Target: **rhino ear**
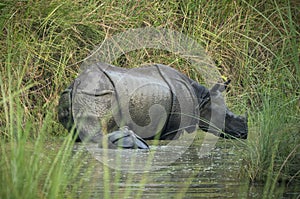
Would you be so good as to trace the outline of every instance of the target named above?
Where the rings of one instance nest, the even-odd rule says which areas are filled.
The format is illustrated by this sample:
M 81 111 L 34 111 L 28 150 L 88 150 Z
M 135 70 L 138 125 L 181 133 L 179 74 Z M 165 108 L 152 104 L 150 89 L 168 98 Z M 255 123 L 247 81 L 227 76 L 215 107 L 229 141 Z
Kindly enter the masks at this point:
M 228 85 L 231 81 L 232 80 L 228 80 L 224 83 L 218 83 L 213 86 L 210 91 L 211 92 L 215 92 L 219 91 L 222 92 L 227 89 Z
M 228 86 L 231 81 L 229 78 L 224 84 L 224 90 L 226 90 Z
M 218 83 L 214 85 L 210 90 L 211 93 L 216 92 L 218 91 L 220 84 Z

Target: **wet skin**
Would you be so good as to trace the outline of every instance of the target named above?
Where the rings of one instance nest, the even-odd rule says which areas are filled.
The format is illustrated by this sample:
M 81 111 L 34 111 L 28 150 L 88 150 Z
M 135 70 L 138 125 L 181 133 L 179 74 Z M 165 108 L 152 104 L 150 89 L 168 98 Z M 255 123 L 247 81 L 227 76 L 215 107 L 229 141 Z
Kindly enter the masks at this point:
M 177 139 L 183 131 L 190 133 L 194 132 L 197 127 L 203 130 L 224 138 L 237 138 L 246 139 L 248 134 L 247 117 L 235 115 L 227 108 L 221 93 L 225 91 L 230 81 L 223 83 L 218 83 L 209 90 L 205 87 L 181 73 L 167 66 L 158 64 L 146 67 L 136 68 L 131 70 L 112 66 L 107 64 L 99 63 L 92 66 L 82 73 L 62 94 L 59 102 L 58 113 L 59 120 L 70 132 L 73 127 L 77 131 L 81 140 L 89 141 L 99 143 L 106 139 L 109 144 L 109 148 L 136 148 L 145 149 L 149 147 L 144 140 L 151 139 Z M 158 104 L 164 108 L 163 112 L 154 112 L 151 116 L 149 109 Z M 128 96 L 131 97 L 129 101 L 129 107 L 122 107 L 123 100 L 127 100 Z M 128 92 L 132 90 L 136 92 L 128 94 Z M 162 118 L 156 122 L 154 120 L 158 118 Z M 155 132 L 155 128 L 160 129 Z

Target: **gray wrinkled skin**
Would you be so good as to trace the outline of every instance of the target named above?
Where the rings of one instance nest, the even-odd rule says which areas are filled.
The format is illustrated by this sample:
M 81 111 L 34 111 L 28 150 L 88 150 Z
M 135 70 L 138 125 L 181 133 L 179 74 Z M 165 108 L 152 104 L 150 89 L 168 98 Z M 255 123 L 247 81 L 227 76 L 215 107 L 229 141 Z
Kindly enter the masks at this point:
M 221 84 L 217 84 L 210 90 L 201 85 L 174 69 L 164 65 L 159 64 L 143 67 L 128 69 L 117 67 L 102 63 L 98 63 L 91 66 L 78 76 L 74 81 L 62 94 L 59 102 L 58 113 L 59 120 L 69 131 L 74 127 L 77 131 L 81 140 L 93 141 L 98 143 L 101 142 L 103 135 L 110 134 L 112 139 L 123 139 L 124 148 L 145 148 L 143 139 L 177 139 L 184 130 L 189 133 L 194 132 L 198 126 L 203 130 L 225 138 L 239 138 L 246 139 L 248 131 L 247 120 L 245 117 L 234 115 L 225 105 L 221 93 L 225 90 L 228 83 Z M 137 144 L 131 142 L 137 138 L 138 138 Z M 217 117 L 212 118 L 212 115 L 217 115 Z

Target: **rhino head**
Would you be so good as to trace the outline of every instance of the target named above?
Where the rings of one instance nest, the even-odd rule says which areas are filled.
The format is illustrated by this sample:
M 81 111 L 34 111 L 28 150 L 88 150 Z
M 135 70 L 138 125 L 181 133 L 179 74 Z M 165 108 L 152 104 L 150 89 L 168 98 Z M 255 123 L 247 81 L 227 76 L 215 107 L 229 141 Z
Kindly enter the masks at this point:
M 199 126 L 202 130 L 210 132 L 224 138 L 236 138 L 247 139 L 248 131 L 247 116 L 240 116 L 236 115 L 227 108 L 221 93 L 225 90 L 230 82 L 229 80 L 223 84 L 219 83 L 215 84 L 206 94 L 206 95 L 201 98 L 199 105 L 200 113 L 200 117 Z

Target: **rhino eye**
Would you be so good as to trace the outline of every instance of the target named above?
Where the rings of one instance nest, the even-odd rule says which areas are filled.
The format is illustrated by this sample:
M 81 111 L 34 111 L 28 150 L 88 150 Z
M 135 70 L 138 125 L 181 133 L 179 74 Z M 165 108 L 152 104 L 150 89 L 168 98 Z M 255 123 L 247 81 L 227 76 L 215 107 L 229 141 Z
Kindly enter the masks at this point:
M 205 105 L 209 103 L 210 99 L 210 97 L 205 97 L 207 98 L 204 98 L 200 104 L 199 104 L 197 108 L 201 108 L 199 109 L 204 108 Z

